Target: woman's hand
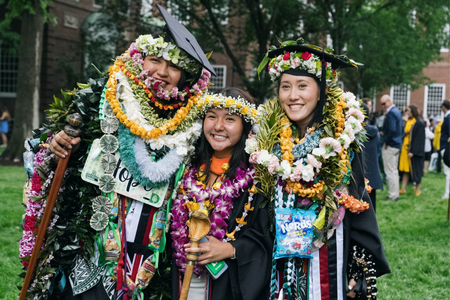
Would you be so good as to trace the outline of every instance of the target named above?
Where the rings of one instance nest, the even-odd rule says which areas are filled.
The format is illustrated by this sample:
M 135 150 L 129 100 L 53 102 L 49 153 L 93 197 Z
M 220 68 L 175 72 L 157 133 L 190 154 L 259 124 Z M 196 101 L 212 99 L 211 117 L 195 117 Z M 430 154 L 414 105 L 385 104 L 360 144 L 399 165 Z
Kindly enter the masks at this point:
M 67 135 L 64 131 L 60 131 L 57 135 L 55 135 L 50 144 L 50 148 L 51 152 L 55 154 L 55 159 L 57 162 L 61 158 L 65 158 L 68 153 L 67 153 L 66 149 L 72 149 L 72 152 L 74 152 L 79 148 L 79 144 L 81 140 L 81 138 L 79 137 L 73 138 Z
M 347 296 L 351 298 L 355 298 L 356 294 L 353 289 L 356 284 L 356 281 L 353 279 L 352 278 L 349 282 L 349 287 L 350 291 L 347 294 Z
M 413 157 L 413 153 L 408 153 L 408 158 L 412 158 Z
M 208 263 L 215 262 L 223 260 L 227 258 L 232 258 L 234 255 L 234 248 L 231 244 L 222 242 L 216 238 L 212 236 L 207 236 L 208 242 L 199 243 L 199 246 L 196 248 L 192 248 L 190 243 L 184 245 L 186 252 L 191 253 L 199 252 L 204 253 L 199 256 L 197 262 L 202 265 L 204 265 Z

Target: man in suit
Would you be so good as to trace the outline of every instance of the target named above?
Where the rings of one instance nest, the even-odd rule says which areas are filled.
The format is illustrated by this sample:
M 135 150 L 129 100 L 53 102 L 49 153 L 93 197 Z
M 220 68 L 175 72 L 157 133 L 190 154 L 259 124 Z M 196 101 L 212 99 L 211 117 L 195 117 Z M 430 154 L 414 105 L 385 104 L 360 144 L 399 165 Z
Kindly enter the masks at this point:
M 441 108 L 444 113 L 444 120 L 441 129 L 440 146 L 441 156 L 443 157 L 448 142 L 447 142 L 450 136 L 450 101 L 448 100 L 444 100 L 441 106 Z M 445 192 L 443 196 L 441 197 L 444 199 L 449 198 L 450 184 L 450 167 L 449 167 L 444 164 L 444 173 L 446 176 L 446 183 Z
M 399 201 L 399 179 L 398 166 L 399 156 L 402 144 L 402 116 L 398 108 L 393 103 L 389 95 L 383 95 L 380 100 L 382 108 L 386 113 L 383 126 L 384 143 L 382 149 L 382 153 L 387 182 L 389 191 L 388 192 L 388 200 L 392 200 Z

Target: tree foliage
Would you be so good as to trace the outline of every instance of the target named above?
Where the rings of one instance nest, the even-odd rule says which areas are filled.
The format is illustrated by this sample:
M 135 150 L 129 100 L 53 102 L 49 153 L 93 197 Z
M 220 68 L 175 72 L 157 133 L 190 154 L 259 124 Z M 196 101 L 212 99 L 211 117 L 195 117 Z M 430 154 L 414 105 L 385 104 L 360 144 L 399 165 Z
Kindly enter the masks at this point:
M 444 30 L 449 21 L 448 2 L 441 0 L 434 1 L 420 0 L 321 0 L 309 1 L 287 0 L 195 0 L 191 1 L 175 0 L 170 2 L 172 13 L 176 12 L 179 19 L 186 20 L 205 50 L 225 53 L 232 61 L 235 69 L 250 93 L 263 100 L 270 94 L 270 83 L 267 72 L 263 72 L 261 80 L 255 79 L 255 73 L 245 66 L 249 61 L 253 67 L 257 67 L 270 45 L 279 46 L 279 40 L 295 39 L 301 35 L 309 42 L 326 47 L 328 34 L 336 54 L 344 54 L 366 65 L 357 72 L 343 72 L 343 76 L 354 90 L 359 83 L 366 91 L 374 88 L 381 89 L 390 85 L 403 83 L 415 86 L 426 81 L 421 72 L 429 63 L 438 59 L 441 46 L 448 45 L 448 33 Z

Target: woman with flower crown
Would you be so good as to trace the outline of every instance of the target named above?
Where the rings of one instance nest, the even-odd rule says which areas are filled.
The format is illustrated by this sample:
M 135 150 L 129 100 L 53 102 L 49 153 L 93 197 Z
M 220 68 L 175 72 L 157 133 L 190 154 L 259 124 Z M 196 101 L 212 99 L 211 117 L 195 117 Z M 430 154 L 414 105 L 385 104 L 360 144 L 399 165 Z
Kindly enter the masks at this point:
M 261 206 L 265 199 L 263 195 L 256 192 L 254 177 L 256 172 L 248 162 L 248 154 L 244 151 L 246 138 L 251 134 L 252 124 L 256 124 L 256 108 L 252 99 L 239 89 L 230 88 L 225 90 L 220 94 L 213 94 L 202 97 L 198 104 L 204 116 L 202 133 L 192 163 L 186 170 L 172 208 L 173 220 L 171 228 L 175 262 L 173 268 L 173 299 L 179 299 L 179 291 L 188 263 L 186 255 L 192 253 L 201 253 L 193 268 L 194 274 L 187 299 L 263 299 L 267 297 L 269 284 L 269 273 L 273 243 L 268 230 L 268 209 Z M 189 216 L 196 212 L 201 212 L 210 218 L 211 228 L 205 241 L 199 243 L 198 247 L 191 245 L 189 237 L 190 233 L 187 223 L 193 224 Z M 207 273 L 205 265 L 220 265 L 223 261 L 228 268 L 220 275 Z
M 261 182 L 260 192 L 272 200 L 269 209 L 271 217 L 270 228 L 276 235 L 272 261 L 270 299 L 316 299 L 377 298 L 376 277 L 390 272 L 383 248 L 374 212 L 368 195 L 365 189 L 361 143 L 366 139 L 362 125 L 364 116 L 360 109 L 360 104 L 352 93 L 345 93 L 337 87 L 338 68 L 357 67 L 356 63 L 343 56 L 337 56 L 316 46 L 305 44 L 301 40 L 283 42 L 280 48 L 271 48 L 258 69 L 259 73 L 267 64 L 272 81 L 277 83 L 277 98 L 260 108 L 261 120 L 258 136 L 247 141 L 250 161 L 255 167 L 257 180 Z
M 90 81 L 88 85 L 79 85 L 80 89 L 64 95 L 65 99 L 56 101 L 49 113 L 49 124 L 44 132 L 48 134 L 49 149 L 43 148 L 36 157 L 35 180 L 31 194 L 39 198 L 32 198 L 26 213 L 35 221 L 28 226 L 21 243 L 21 255 L 25 266 L 33 247 L 33 232 L 39 222 L 53 174 L 51 160 L 66 157 L 68 148 L 73 151 L 48 232 L 48 237 L 38 262 L 41 270 L 34 276 L 28 292 L 35 298 L 50 296 L 69 299 L 148 299 L 149 295 L 162 299 L 169 299 L 171 259 L 165 253 L 166 229 L 175 190 L 202 130 L 197 102 L 207 87 L 213 68 L 192 35 L 162 8 L 158 6 L 166 22 L 165 32 L 161 36 L 141 35 L 126 52 L 117 58 L 109 71 L 108 78 Z M 73 139 L 62 131 L 66 117 L 76 111 L 82 118 L 82 137 Z

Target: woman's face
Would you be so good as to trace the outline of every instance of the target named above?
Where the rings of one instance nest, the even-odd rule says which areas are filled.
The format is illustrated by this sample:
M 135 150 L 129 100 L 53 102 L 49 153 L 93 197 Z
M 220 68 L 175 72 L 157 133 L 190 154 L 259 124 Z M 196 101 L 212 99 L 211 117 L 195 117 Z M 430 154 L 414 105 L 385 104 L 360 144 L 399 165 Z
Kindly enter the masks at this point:
M 319 100 L 320 91 L 317 83 L 313 78 L 305 76 L 298 76 L 287 74 L 283 74 L 280 80 L 279 97 L 282 108 L 290 119 L 298 124 L 306 124 L 310 122 L 314 114 L 315 109 Z
M 237 115 L 230 115 L 228 109 L 212 108 L 207 111 L 203 125 L 203 131 L 207 140 L 214 150 L 214 155 L 218 158 L 222 158 L 231 157 L 233 149 L 240 139 L 244 130 L 242 118 Z
M 170 91 L 174 87 L 178 86 L 180 80 L 181 74 L 181 69 L 177 66 L 161 57 L 151 56 L 145 56 L 143 68 L 145 70 L 150 69 L 149 76 L 154 78 L 162 82 L 161 87 L 165 90 Z
M 413 116 L 410 108 L 408 106 L 406 109 L 406 113 L 408 117 L 409 118 L 413 118 Z

